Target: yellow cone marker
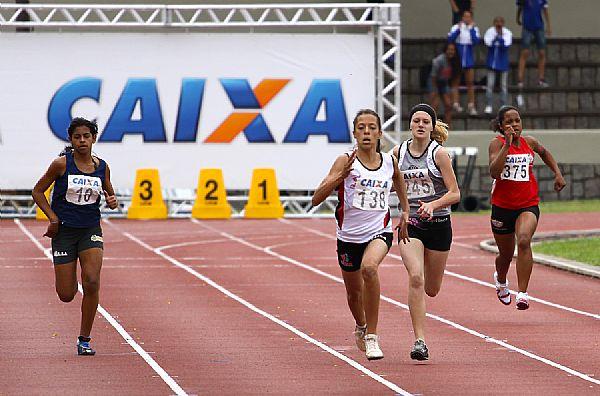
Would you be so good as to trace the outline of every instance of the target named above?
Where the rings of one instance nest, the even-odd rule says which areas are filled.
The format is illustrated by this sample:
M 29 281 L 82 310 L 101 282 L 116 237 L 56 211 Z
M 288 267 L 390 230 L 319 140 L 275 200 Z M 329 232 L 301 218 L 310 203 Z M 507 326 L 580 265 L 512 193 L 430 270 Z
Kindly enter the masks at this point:
M 199 175 L 196 199 L 192 211 L 192 217 L 202 219 L 225 219 L 231 217 L 231 206 L 227 203 L 225 186 L 221 169 L 201 169 Z
M 48 218 L 44 212 L 38 207 L 37 206 L 36 213 L 36 220 L 48 220 Z M 44 193 L 49 203 L 51 202 L 50 197 L 51 191 L 53 190 L 54 184 L 53 182 L 48 189 Z
M 271 168 L 254 169 L 250 188 L 248 204 L 245 207 L 245 218 L 282 218 L 284 210 L 280 201 L 279 192 L 276 181 L 275 170 Z
M 136 172 L 136 177 L 132 201 L 127 213 L 127 218 L 132 219 L 163 219 L 167 218 L 167 208 L 162 198 L 162 194 L 159 177 L 158 169 L 138 169 Z

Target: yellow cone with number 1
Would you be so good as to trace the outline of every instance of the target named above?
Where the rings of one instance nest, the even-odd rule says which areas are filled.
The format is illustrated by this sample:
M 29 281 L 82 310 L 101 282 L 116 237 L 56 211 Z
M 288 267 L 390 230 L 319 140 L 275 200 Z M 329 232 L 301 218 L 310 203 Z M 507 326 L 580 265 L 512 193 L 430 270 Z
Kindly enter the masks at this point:
M 134 190 L 132 197 L 131 205 L 128 209 L 127 218 L 132 219 L 167 219 L 167 208 L 162 198 L 162 194 L 159 176 L 158 169 L 137 169 Z
M 276 181 L 275 170 L 271 168 L 261 168 L 253 170 L 252 181 L 250 188 L 248 204 L 245 207 L 245 218 L 279 218 L 283 217 L 284 210 L 280 200 L 279 192 Z
M 192 217 L 202 219 L 225 219 L 231 217 L 231 207 L 228 203 L 226 197 L 226 192 L 221 169 L 201 169 L 200 171 L 197 190 L 195 203 L 192 209 Z

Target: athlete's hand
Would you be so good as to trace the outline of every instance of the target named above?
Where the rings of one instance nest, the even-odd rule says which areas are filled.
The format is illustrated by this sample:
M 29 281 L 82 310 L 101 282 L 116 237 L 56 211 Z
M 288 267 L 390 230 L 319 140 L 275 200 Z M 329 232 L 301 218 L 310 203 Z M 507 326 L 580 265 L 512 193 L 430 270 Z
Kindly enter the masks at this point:
M 45 233 L 43 236 L 53 239 L 58 234 L 59 226 L 60 222 L 57 220 L 51 220 L 49 224 Z
M 408 213 L 403 213 L 400 219 L 400 223 L 395 227 L 398 231 L 398 243 L 399 245 L 401 239 L 404 244 L 411 241 L 410 240 L 407 228 L 409 220 L 409 216 Z
M 555 176 L 554 185 L 554 189 L 556 192 L 560 192 L 566 185 L 566 182 L 562 175 L 560 173 Z
M 422 219 L 426 219 L 429 220 L 433 217 L 434 209 L 434 208 L 431 202 L 427 203 L 420 200 L 418 202 L 420 206 L 418 210 L 417 209 L 417 213 Z
M 506 127 L 503 132 L 504 132 L 505 142 L 505 146 L 509 147 L 512 143 L 516 136 L 516 133 L 513 128 L 509 125 L 510 126 L 506 126 Z
M 105 190 L 104 193 L 107 206 L 111 209 L 115 209 L 118 207 L 118 203 L 116 198 L 115 195 L 109 195 Z
M 356 157 L 357 150 L 355 148 L 349 157 L 341 172 L 341 177 L 342 181 L 344 179 L 349 175 L 353 168 L 353 163 Z

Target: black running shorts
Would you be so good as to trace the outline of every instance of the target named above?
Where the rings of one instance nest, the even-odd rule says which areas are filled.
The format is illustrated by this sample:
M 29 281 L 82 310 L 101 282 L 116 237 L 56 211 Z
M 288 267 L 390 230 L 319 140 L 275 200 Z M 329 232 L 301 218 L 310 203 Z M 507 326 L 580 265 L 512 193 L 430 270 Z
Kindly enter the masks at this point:
M 391 248 L 393 239 L 393 233 L 389 232 L 384 232 L 375 236 L 368 241 L 363 243 L 357 243 L 345 242 L 338 239 L 337 242 L 337 248 L 338 264 L 343 271 L 350 272 L 355 272 L 361 268 L 362 259 L 365 251 L 370 242 L 376 239 L 380 239 L 384 241 L 389 249 Z
M 522 212 L 530 212 L 534 214 L 539 221 L 540 211 L 538 205 L 517 209 L 507 209 L 492 205 L 491 220 L 491 227 L 494 234 L 510 234 L 515 232 L 515 226 L 517 219 Z
M 79 252 L 92 248 L 98 248 L 103 249 L 103 236 L 101 227 L 99 225 L 86 228 L 77 228 L 60 225 L 58 233 L 52 240 L 52 249 L 53 261 L 55 265 L 65 264 L 77 260 Z
M 435 217 L 430 220 L 423 220 L 416 218 L 409 218 L 408 231 L 409 237 L 417 239 L 421 241 L 426 249 L 438 251 L 449 251 L 452 243 L 452 232 L 450 216 L 445 216 Z M 400 239 L 397 243 L 401 243 Z

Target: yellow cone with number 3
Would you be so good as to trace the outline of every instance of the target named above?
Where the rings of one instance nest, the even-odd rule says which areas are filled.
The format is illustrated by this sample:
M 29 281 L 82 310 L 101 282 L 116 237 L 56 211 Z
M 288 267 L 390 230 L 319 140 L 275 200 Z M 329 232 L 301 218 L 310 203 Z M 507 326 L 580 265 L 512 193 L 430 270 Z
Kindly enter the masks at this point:
M 200 171 L 197 190 L 195 203 L 192 209 L 192 217 L 202 219 L 225 219 L 231 217 L 231 207 L 228 203 L 226 197 L 226 192 L 221 169 L 201 169 Z
M 284 210 L 280 200 L 279 192 L 276 181 L 275 170 L 271 168 L 254 169 L 250 188 L 248 204 L 245 207 L 245 218 L 279 218 L 283 217 Z
M 132 197 L 131 205 L 128 209 L 127 218 L 132 219 L 163 219 L 167 218 L 167 208 L 162 198 L 162 194 L 159 176 L 158 169 L 137 169 L 134 190 Z
M 36 210 L 36 220 L 48 220 L 48 218 L 44 212 L 38 207 Z M 54 183 L 52 183 L 48 189 L 44 193 L 49 203 L 50 201 L 50 195 L 54 185 Z

